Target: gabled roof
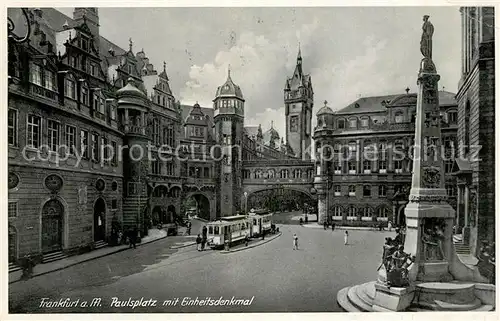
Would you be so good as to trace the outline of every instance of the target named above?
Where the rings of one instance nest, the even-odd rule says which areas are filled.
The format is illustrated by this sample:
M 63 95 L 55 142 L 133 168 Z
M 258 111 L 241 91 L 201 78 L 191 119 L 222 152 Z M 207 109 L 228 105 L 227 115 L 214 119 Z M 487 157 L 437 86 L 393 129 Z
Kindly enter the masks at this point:
M 199 109 L 203 114 L 204 116 L 208 116 L 208 118 L 209 122 L 213 124 L 213 118 L 214 112 L 213 108 L 201 107 L 201 105 Z M 190 115 L 191 111 L 194 107 L 190 105 L 182 105 L 181 103 L 181 111 L 182 119 L 185 120 Z
M 245 126 L 244 129 L 246 133 L 249 137 L 255 136 L 256 138 L 258 131 L 258 126 L 257 126 L 251 125 L 253 126 Z

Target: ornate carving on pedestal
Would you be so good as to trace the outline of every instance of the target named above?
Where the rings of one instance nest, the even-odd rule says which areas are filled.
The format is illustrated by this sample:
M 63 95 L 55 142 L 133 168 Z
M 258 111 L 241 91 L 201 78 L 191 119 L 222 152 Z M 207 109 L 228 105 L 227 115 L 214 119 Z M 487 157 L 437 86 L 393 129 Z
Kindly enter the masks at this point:
M 441 203 L 446 202 L 448 198 L 447 196 L 433 195 L 410 195 L 409 197 L 409 201 L 415 203 L 425 202 L 428 203 Z
M 429 167 L 424 167 L 423 170 L 423 175 L 422 179 L 424 188 L 439 188 L 440 186 L 441 177 L 440 168 L 431 166 Z
M 442 261 L 446 259 L 446 255 L 443 248 L 444 237 L 444 233 L 446 225 L 445 219 L 440 218 L 432 217 L 430 218 L 424 218 L 421 226 L 422 238 L 421 236 L 422 248 L 422 256 L 425 261 Z

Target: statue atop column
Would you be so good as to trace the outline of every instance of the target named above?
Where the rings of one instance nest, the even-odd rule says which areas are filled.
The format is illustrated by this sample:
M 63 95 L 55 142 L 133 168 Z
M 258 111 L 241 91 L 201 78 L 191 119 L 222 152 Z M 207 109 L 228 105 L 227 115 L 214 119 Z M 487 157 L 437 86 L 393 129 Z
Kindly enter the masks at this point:
M 420 44 L 420 49 L 423 56 L 432 60 L 432 37 L 434 32 L 434 28 L 431 22 L 427 20 L 431 17 L 428 15 L 424 15 L 423 20 L 424 22 L 422 28 L 423 31 Z

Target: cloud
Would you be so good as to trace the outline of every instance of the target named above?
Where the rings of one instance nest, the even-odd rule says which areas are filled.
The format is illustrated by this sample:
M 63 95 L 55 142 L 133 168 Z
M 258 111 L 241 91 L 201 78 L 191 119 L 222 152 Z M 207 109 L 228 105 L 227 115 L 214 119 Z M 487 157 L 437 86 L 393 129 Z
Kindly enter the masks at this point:
M 204 106 L 211 106 L 217 87 L 223 84 L 227 78 L 229 64 L 231 71 L 231 76 L 234 82 L 240 86 L 246 99 L 245 108 L 246 123 L 255 125 L 262 124 L 264 130 L 270 127 L 271 120 L 275 120 L 275 127 L 280 133 L 284 133 L 284 113 L 283 90 L 286 78 L 292 74 L 295 67 L 299 40 L 303 51 L 314 50 L 313 35 L 319 25 L 317 20 L 313 20 L 311 23 L 302 25 L 298 30 L 291 30 L 277 33 L 274 38 L 249 32 L 242 32 L 230 49 L 219 51 L 215 56 L 212 62 L 208 62 L 201 66 L 195 65 L 190 68 L 189 79 L 180 91 L 180 100 L 184 103 L 191 104 L 197 101 Z M 276 84 L 281 84 L 277 88 Z

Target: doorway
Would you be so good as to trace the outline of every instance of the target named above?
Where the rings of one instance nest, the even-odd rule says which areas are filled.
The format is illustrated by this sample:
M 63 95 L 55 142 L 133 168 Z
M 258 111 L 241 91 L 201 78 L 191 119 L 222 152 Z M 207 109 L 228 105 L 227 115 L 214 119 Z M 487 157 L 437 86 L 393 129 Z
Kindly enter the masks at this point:
M 53 199 L 46 202 L 43 207 L 42 212 L 42 252 L 47 253 L 62 250 L 62 225 L 64 210 L 63 206 L 57 199 Z
M 94 241 L 101 241 L 105 239 L 105 218 L 106 208 L 104 200 L 100 197 L 96 202 L 94 206 Z

